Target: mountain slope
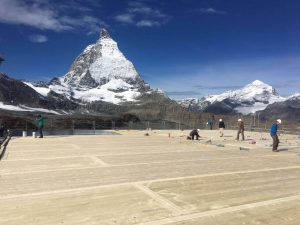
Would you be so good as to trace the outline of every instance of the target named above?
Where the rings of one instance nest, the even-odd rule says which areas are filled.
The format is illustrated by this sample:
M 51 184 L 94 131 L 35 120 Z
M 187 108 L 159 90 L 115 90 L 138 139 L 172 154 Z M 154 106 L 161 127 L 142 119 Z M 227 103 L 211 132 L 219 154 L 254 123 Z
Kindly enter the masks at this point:
M 76 104 L 53 92 L 49 93 L 47 97 L 40 94 L 32 88 L 25 83 L 21 81 L 13 79 L 2 73 L 0 73 L 0 109 L 8 110 L 13 111 L 38 111 L 42 112 L 58 114 L 63 113 L 64 110 L 74 110 L 77 106 Z
M 140 95 L 153 91 L 149 85 L 143 81 L 133 65 L 123 54 L 119 49 L 117 43 L 113 40 L 104 28 L 101 32 L 100 39 L 94 44 L 90 45 L 76 58 L 69 71 L 63 76 L 52 80 L 47 87 L 39 87 L 38 85 L 28 84 L 38 92 L 43 95 L 47 95 L 52 89 L 52 91 L 62 95 L 71 100 L 77 100 L 84 103 L 89 103 L 97 101 L 107 102 L 115 104 L 121 104 L 127 102 L 135 102 Z
M 232 91 L 228 91 L 219 95 L 212 95 L 204 97 L 200 99 L 187 99 L 178 101 L 181 105 L 194 111 L 198 111 L 214 113 L 221 114 L 228 114 L 239 113 L 246 114 L 253 113 L 257 111 L 265 109 L 268 105 L 277 102 L 285 101 L 286 98 L 279 96 L 275 89 L 271 86 L 264 83 L 258 80 L 251 83 L 240 89 Z
M 262 111 L 259 112 L 261 120 L 262 119 L 275 119 L 273 120 L 280 118 L 286 120 L 297 122 L 299 122 L 300 120 L 300 93 L 296 93 L 296 94 L 289 96 L 286 101 L 281 102 L 277 102 L 269 105 L 267 108 Z

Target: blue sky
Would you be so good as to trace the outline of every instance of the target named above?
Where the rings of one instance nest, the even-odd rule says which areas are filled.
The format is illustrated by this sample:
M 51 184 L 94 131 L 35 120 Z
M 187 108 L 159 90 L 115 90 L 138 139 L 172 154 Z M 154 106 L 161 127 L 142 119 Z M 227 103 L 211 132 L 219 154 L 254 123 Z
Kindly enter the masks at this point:
M 240 87 L 254 80 L 259 79 L 274 86 L 283 96 L 300 91 L 300 1 L 296 0 L 139 0 L 126 1 L 117 0 L 0 0 L 0 51 L 7 59 L 0 69 L 14 78 L 30 80 L 48 80 L 55 76 L 60 76 L 66 73 L 76 56 L 89 44 L 93 43 L 98 39 L 100 29 L 105 26 L 112 36 L 118 43 L 121 50 L 134 64 L 144 80 L 153 86 L 165 90 L 172 98 L 199 97 L 204 95 L 220 93 L 226 90 Z

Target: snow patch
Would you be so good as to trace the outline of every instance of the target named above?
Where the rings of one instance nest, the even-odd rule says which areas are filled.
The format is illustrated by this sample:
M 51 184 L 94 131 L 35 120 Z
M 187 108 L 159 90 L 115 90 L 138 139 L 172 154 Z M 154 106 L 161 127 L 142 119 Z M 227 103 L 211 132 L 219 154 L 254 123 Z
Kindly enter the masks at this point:
M 35 111 L 47 113 L 59 115 L 63 115 L 62 114 L 56 111 L 52 110 L 45 109 L 41 108 L 34 108 L 23 105 L 21 105 L 17 106 L 4 104 L 3 102 L 0 102 L 0 109 L 11 111 L 26 111 L 31 112 Z M 66 112 L 65 114 L 67 114 Z
M 46 97 L 50 91 L 50 89 L 46 87 L 38 87 L 33 85 L 32 83 L 28 82 L 22 82 L 25 84 L 36 91 L 37 93 L 41 94 L 41 95 Z

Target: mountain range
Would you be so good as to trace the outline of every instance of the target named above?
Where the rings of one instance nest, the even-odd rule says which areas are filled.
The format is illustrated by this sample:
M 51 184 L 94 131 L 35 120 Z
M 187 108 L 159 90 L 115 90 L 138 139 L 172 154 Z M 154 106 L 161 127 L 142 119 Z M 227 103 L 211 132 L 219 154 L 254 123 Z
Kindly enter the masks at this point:
M 152 88 L 142 79 L 132 63 L 123 54 L 119 49 L 117 44 L 110 36 L 106 29 L 102 29 L 99 40 L 94 44 L 87 46 L 83 51 L 75 60 L 66 74 L 60 77 L 55 77 L 49 82 L 32 82 L 16 80 L 0 72 L 0 110 L 4 111 L 44 113 L 62 115 L 79 115 L 102 116 L 120 118 L 125 115 L 136 115 L 140 120 L 168 120 L 175 121 L 185 115 L 191 118 L 198 118 L 196 114 L 184 109 L 174 101 L 167 97 L 163 91 Z M 132 117 L 126 116 L 127 119 Z
M 280 96 L 276 90 L 271 86 L 259 80 L 256 80 L 251 83 L 247 85 L 242 88 L 235 90 L 227 91 L 221 94 L 217 95 L 210 95 L 203 97 L 199 99 L 191 98 L 180 100 L 177 102 L 184 107 L 192 111 L 205 112 L 213 113 L 218 114 L 235 114 L 237 113 L 246 115 L 265 110 L 268 106 L 272 107 L 275 102 L 277 106 L 293 99 L 296 101 L 300 99 L 300 94 L 298 93 L 291 96 L 286 97 Z
M 111 38 L 107 30 L 103 29 L 100 34 L 99 40 L 94 44 L 87 46 L 83 51 L 75 60 L 66 74 L 62 76 L 53 78 L 50 82 L 32 82 L 16 80 L 0 72 L 0 110 L 22 112 L 38 112 L 61 115 L 83 114 L 96 115 L 110 115 L 121 116 L 125 114 L 132 114 L 137 115 L 142 119 L 171 119 L 176 117 L 180 117 L 184 114 L 194 117 L 199 117 L 199 113 L 230 114 L 240 113 L 245 114 L 260 112 L 265 116 L 264 111 L 269 112 L 276 113 L 278 107 L 282 110 L 288 108 L 293 114 L 295 110 L 296 102 L 300 102 L 300 93 L 289 97 L 281 97 L 274 88 L 269 85 L 257 80 L 240 89 L 232 91 L 228 91 L 219 95 L 211 95 L 198 99 L 186 99 L 175 101 L 171 100 L 162 90 L 151 88 L 141 77 L 133 65 L 118 48 L 118 44 Z M 289 111 L 284 114 L 289 116 Z

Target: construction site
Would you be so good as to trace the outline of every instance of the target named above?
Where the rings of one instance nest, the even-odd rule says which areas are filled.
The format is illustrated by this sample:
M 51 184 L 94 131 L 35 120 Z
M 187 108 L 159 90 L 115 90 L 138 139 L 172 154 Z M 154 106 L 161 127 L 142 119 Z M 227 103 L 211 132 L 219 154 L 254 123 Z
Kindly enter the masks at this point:
M 245 141 L 236 141 L 236 130 L 225 130 L 224 136 L 220 137 L 217 130 L 201 130 L 199 140 L 186 140 L 190 130 L 148 130 L 112 130 L 99 135 L 46 136 L 42 139 L 31 137 L 12 137 L 7 146 L 1 148 L 2 156 L 0 163 L 0 225 L 51 225 L 55 224 L 120 225 L 138 224 L 143 225 L 216 225 L 267 224 L 298 225 L 300 220 L 300 141 L 298 135 L 284 134 L 280 136 L 279 152 L 272 152 L 272 140 L 269 133 L 245 131 Z

